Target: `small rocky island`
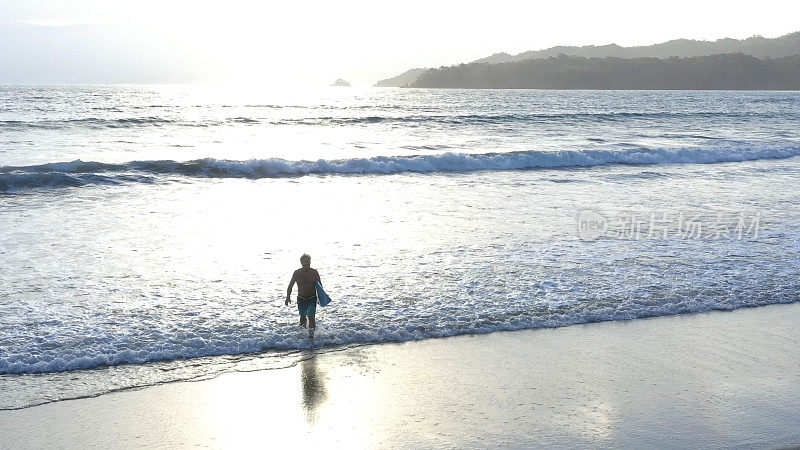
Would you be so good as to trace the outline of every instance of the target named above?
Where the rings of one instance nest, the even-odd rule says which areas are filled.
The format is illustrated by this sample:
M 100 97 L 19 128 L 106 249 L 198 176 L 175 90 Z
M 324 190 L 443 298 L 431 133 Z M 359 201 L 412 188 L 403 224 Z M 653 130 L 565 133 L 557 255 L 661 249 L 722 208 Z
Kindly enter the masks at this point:
M 343 79 L 339 78 L 332 84 L 331 85 L 331 86 L 346 87 L 350 87 L 351 85 L 349 82 Z

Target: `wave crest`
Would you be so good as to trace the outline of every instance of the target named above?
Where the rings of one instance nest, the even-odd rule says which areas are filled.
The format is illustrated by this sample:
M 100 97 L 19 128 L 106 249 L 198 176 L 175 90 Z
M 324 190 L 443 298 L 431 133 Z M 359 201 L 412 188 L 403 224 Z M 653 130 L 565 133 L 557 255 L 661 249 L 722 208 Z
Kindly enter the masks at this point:
M 491 171 L 581 167 L 615 164 L 655 165 L 660 164 L 700 164 L 794 157 L 800 155 L 800 146 L 764 147 L 730 147 L 659 149 L 528 151 L 500 153 L 475 154 L 450 152 L 436 155 L 386 156 L 332 160 L 294 161 L 277 158 L 257 159 L 242 161 L 207 158 L 183 162 L 170 160 L 137 161 L 115 164 L 79 160 L 27 166 L 0 166 L 0 192 L 11 192 L 22 189 L 78 186 L 91 183 L 110 184 L 141 181 L 152 182 L 155 176 L 177 176 L 219 178 L 258 178 L 334 174 L 344 175 Z

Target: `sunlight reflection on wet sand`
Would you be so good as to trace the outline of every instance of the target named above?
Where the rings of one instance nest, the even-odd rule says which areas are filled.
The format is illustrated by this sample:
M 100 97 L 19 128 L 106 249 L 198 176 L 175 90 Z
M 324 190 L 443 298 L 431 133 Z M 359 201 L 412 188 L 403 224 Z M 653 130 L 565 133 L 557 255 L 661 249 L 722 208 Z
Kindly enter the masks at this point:
M 510 446 L 718 447 L 745 442 L 761 447 L 786 445 L 800 440 L 795 426 L 800 404 L 800 346 L 794 329 L 800 309 L 798 303 L 732 311 L 573 326 L 564 328 L 460 336 L 406 343 L 362 346 L 336 351 L 309 350 L 302 353 L 296 365 L 283 369 L 227 374 L 208 381 L 167 384 L 145 389 L 0 413 L 0 447 L 10 442 L 36 447 L 57 442 L 66 446 L 155 446 L 367 448 L 493 447 Z

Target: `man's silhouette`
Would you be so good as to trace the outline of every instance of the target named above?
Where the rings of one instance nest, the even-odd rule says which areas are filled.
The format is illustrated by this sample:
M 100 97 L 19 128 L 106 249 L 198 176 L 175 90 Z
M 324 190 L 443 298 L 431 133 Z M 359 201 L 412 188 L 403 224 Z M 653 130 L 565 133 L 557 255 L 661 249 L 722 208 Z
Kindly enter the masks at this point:
M 307 254 L 303 254 L 300 258 L 302 267 L 294 272 L 287 290 L 287 296 L 285 302 L 287 306 L 291 303 L 291 295 L 293 286 L 296 282 L 298 287 L 297 305 L 300 316 L 300 325 L 305 328 L 308 317 L 309 336 L 313 341 L 315 326 L 315 315 L 317 299 L 315 282 L 321 282 L 319 274 L 316 270 L 310 267 L 311 257 Z

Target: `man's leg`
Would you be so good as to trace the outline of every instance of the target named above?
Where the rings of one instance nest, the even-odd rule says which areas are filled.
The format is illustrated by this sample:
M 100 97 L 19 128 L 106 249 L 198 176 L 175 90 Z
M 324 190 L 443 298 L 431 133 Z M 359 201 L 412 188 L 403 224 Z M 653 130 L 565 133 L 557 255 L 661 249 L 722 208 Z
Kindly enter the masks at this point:
M 299 301 L 297 303 L 298 311 L 300 315 L 300 326 L 305 327 L 306 327 L 306 316 L 307 314 L 306 305 L 301 304 Z
M 315 317 L 316 305 L 316 301 L 314 301 L 309 303 L 306 312 L 309 322 L 309 326 L 310 334 L 313 338 L 313 331 L 315 328 Z

